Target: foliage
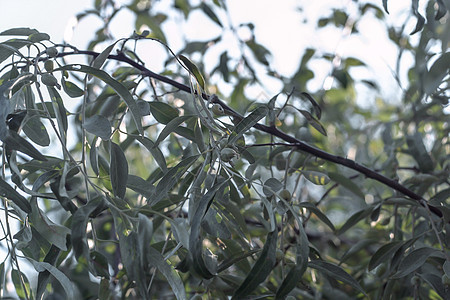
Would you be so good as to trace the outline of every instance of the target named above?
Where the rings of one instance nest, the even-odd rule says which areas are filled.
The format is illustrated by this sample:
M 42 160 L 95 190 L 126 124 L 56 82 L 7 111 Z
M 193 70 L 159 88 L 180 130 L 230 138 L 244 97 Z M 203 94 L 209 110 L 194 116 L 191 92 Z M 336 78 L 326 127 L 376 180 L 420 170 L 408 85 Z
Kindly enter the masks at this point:
M 97 0 L 94 8 L 76 16 L 80 22 L 88 15 L 97 15 L 104 23 L 86 50 L 52 42 L 47 34 L 28 28 L 13 28 L 0 33 L 0 119 L 3 165 L 0 187 L 4 216 L 1 221 L 4 237 L 1 244 L 8 254 L 0 266 L 0 289 L 2 298 L 11 294 L 6 285 L 11 281 L 19 299 L 52 298 L 97 299 L 217 299 L 272 298 L 319 299 L 356 298 L 385 299 L 416 298 L 437 299 L 449 296 L 450 260 L 448 249 L 450 242 L 449 122 L 443 108 L 449 104 L 448 12 L 443 1 L 429 1 L 424 18 L 418 11 L 418 1 L 412 0 L 412 11 L 417 21 L 413 34 L 419 41 L 414 43 L 404 28 L 386 27 L 392 42 L 399 49 L 399 62 L 406 54 L 415 56 L 405 84 L 399 79 L 404 94 L 399 102 L 379 98 L 365 108 L 356 101 L 361 83 L 375 94 L 382 95 L 376 81 L 355 77 L 353 70 L 367 67 L 363 60 L 307 48 L 294 75 L 286 78 L 271 67 L 271 52 L 258 42 L 254 24 L 230 25 L 225 1 L 175 1 L 169 14 L 154 8 L 151 1 L 134 0 L 125 6 Z M 163 25 L 174 13 L 187 19 L 195 12 L 202 12 L 222 33 L 208 41 L 188 41 L 175 53 Z M 384 11 L 371 3 L 357 2 L 358 14 L 350 18 L 345 8 L 336 8 L 318 21 L 317 30 L 330 26 L 357 35 L 359 22 L 372 13 L 383 23 Z M 145 67 L 139 45 L 158 45 L 167 50 L 164 72 L 156 73 Z M 109 27 L 115 16 L 125 9 L 134 13 L 136 30 L 129 38 L 114 39 Z M 317 78 L 313 65 L 320 62 L 334 65 L 329 77 L 335 80 L 329 88 L 306 92 L 306 86 Z M 269 100 L 256 102 L 246 90 L 256 87 L 263 89 L 264 72 L 283 87 Z M 216 56 L 216 66 L 207 71 L 207 56 L 221 47 L 223 32 L 231 31 L 240 51 L 238 56 L 226 50 Z M 250 37 L 244 40 L 238 33 L 239 28 L 249 29 Z M 394 73 L 401 78 L 399 66 Z

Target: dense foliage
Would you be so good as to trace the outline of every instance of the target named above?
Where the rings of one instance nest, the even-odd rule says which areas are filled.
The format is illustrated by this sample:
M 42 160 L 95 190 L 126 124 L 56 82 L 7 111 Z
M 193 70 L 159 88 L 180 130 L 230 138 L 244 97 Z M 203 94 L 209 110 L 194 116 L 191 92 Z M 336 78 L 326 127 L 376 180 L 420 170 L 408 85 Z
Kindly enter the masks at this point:
M 369 17 L 384 25 L 391 42 L 398 49 L 398 64 L 391 69 L 403 93 L 396 99 L 385 99 L 376 78 L 362 78 L 357 70 L 369 70 L 363 59 L 311 48 L 305 49 L 294 76 L 285 77 L 271 66 L 271 52 L 259 42 L 253 23 L 232 24 L 226 1 L 161 1 L 172 5 L 163 9 L 151 1 L 133 0 L 126 5 L 96 0 L 93 8 L 77 15 L 79 23 L 92 16 L 102 22 L 86 50 L 52 42 L 47 34 L 28 28 L 15 28 L 0 32 L 0 135 L 3 163 L 0 185 L 4 259 L 0 264 L 0 294 L 3 299 L 15 294 L 21 299 L 226 299 L 364 299 L 446 299 L 450 293 L 450 209 L 450 161 L 449 118 L 444 109 L 449 103 L 449 2 L 428 0 L 423 17 L 416 0 L 412 1 L 411 15 L 416 25 L 412 33 L 403 28 L 387 25 L 388 0 L 381 3 L 383 7 L 361 1 L 352 1 L 352 16 L 344 5 L 324 11 L 314 30 L 334 30 L 346 35 L 358 35 L 359 22 Z M 189 19 L 201 13 L 220 34 L 209 40 L 186 40 L 180 32 L 171 32 L 164 25 Z M 109 27 L 124 10 L 136 17 L 128 38 L 117 39 Z M 325 87 L 307 90 L 318 77 L 316 66 L 325 66 L 330 70 Z M 281 87 L 276 95 L 258 97 L 248 91 L 258 90 L 265 95 L 267 81 Z M 165 70 L 157 73 L 146 66 L 156 62 Z M 413 64 L 402 70 L 404 57 L 413 57 Z M 369 95 L 366 103 L 360 103 L 361 93 Z M 179 39 L 177 49 L 172 48 L 174 36 Z

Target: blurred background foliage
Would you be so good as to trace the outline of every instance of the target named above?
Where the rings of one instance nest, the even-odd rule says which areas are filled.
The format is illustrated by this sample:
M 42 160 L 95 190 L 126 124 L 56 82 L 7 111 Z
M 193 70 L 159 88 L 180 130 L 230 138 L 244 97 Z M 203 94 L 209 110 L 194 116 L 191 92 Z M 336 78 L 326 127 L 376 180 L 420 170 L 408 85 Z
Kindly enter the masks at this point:
M 447 299 L 450 279 L 449 142 L 449 1 L 431 0 L 419 7 L 417 0 L 412 0 L 409 16 L 401 26 L 391 26 L 387 21 L 390 1 L 374 2 L 354 1 L 322 11 L 318 20 L 307 19 L 318 33 L 327 30 L 344 38 L 360 34 L 360 23 L 369 18 L 383 27 L 398 55 L 390 76 L 402 91 L 395 99 L 389 98 L 366 59 L 312 47 L 305 49 L 293 75 L 284 75 L 272 66 L 273 54 L 260 41 L 253 23 L 232 24 L 227 1 L 159 1 L 137 0 L 123 4 L 110 0 L 95 0 L 92 8 L 75 16 L 79 25 L 87 18 L 97 18 L 99 23 L 86 50 L 52 42 L 49 36 L 34 29 L 18 28 L 1 32 L 0 104 L 3 169 L 0 187 L 3 209 L 2 228 L 4 235 L 1 245 L 7 256 L 0 266 L 0 289 L 2 297 L 61 299 L 276 299 Z M 258 122 L 336 156 L 349 158 L 406 187 L 423 199 L 413 199 L 345 166 L 329 162 L 299 149 L 275 135 L 253 128 Z M 207 26 L 218 35 L 201 39 L 190 39 L 172 26 L 199 18 L 193 26 Z M 117 37 L 110 27 L 117 15 L 125 11 L 136 18 L 128 39 Z M 202 92 L 218 97 L 199 97 Z M 297 28 L 286 28 L 294 34 Z

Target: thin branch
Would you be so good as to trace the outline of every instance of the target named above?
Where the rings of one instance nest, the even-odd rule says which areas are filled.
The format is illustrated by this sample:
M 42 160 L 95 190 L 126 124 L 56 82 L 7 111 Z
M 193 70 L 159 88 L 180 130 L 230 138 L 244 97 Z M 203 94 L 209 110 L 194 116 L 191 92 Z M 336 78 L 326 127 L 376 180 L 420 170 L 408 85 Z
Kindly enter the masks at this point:
M 367 177 L 375 180 L 417 201 L 423 206 L 426 200 L 422 197 L 398 182 L 383 175 L 350 159 L 334 155 L 306 143 L 296 138 L 281 131 L 274 126 L 268 126 L 257 123 L 252 127 L 279 138 L 291 144 L 293 147 L 322 159 L 344 166 L 363 174 Z M 134 61 L 126 56 L 122 53 L 111 55 L 107 58 L 126 63 L 141 71 L 143 76 L 149 77 L 173 86 L 188 93 L 192 93 L 191 87 L 169 78 L 153 72 L 148 69 L 143 65 Z M 230 107 L 225 103 L 216 97 L 210 98 L 210 94 L 202 93 L 202 98 L 206 101 L 219 104 L 224 110 L 226 114 L 240 120 L 244 118 L 241 114 Z M 100 53 L 92 51 L 84 51 L 78 50 L 78 51 L 58 53 L 58 57 L 62 57 L 70 55 L 88 55 L 97 57 Z M 437 216 L 442 217 L 442 211 L 430 205 L 429 209 Z

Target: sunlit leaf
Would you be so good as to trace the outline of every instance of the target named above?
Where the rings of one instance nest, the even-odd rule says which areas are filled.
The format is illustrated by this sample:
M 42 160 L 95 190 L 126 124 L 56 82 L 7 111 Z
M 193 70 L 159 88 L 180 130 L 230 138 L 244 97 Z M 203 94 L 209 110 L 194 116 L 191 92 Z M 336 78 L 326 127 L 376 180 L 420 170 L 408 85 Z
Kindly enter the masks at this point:
M 305 171 L 301 170 L 300 172 L 302 173 L 307 180 L 317 185 L 325 185 L 329 183 L 330 179 L 327 175 L 321 172 L 315 171 Z
M 74 98 L 80 97 L 84 95 L 84 91 L 76 85 L 70 81 L 66 81 L 63 77 L 62 80 L 62 87 L 69 97 Z
M 183 63 L 192 76 L 195 78 L 202 89 L 203 90 L 205 90 L 205 81 L 202 74 L 201 73 L 196 65 L 193 63 L 186 57 L 182 55 L 178 55 L 178 57 Z

